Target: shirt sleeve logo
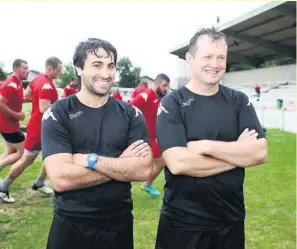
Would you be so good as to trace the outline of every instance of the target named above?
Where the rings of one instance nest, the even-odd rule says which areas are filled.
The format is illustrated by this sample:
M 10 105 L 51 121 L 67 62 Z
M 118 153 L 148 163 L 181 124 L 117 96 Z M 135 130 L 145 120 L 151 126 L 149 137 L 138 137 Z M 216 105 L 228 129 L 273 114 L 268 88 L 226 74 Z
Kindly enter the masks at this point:
M 17 89 L 17 84 L 13 82 L 12 82 L 8 84 L 8 87 L 13 87 L 11 88 Z
M 251 104 L 251 102 L 249 98 L 248 101 L 247 106 L 250 106 Z
M 162 112 L 167 113 L 169 113 L 162 104 L 161 102 L 158 108 L 157 116 L 159 116 Z
M 142 116 L 142 113 L 139 108 L 138 108 L 135 106 L 132 107 L 134 108 L 136 113 L 135 112 L 135 117 L 138 117 L 140 113 Z
M 53 119 L 51 120 L 58 121 L 51 110 L 51 108 L 48 108 L 43 115 L 42 120 L 46 120 L 50 117 Z
M 45 83 L 42 88 L 42 90 L 46 90 L 53 89 L 50 83 Z
M 148 99 L 148 94 L 143 92 L 143 93 L 138 94 L 145 100 L 146 103 Z

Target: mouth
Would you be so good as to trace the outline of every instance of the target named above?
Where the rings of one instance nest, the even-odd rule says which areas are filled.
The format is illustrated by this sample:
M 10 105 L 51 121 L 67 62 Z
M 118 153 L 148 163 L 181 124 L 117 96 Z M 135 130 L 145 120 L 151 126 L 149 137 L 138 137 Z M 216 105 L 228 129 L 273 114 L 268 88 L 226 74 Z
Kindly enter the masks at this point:
M 214 75 L 218 74 L 220 71 L 218 70 L 205 70 L 205 72 L 209 74 Z
M 96 84 L 101 83 L 105 84 L 109 84 L 111 82 L 108 80 L 95 80 L 94 83 Z

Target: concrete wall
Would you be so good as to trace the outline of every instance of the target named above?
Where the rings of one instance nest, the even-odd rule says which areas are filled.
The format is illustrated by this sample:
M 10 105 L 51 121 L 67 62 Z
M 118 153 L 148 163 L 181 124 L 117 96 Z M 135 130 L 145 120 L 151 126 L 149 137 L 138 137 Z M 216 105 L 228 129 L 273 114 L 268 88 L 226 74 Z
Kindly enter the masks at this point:
M 234 72 L 226 73 L 223 79 L 223 84 L 230 85 L 250 85 L 254 86 L 258 83 L 262 86 L 274 85 L 286 82 L 296 81 L 296 64 L 290 64 L 292 65 L 278 66 L 269 68 L 265 68 L 249 70 Z
M 277 128 L 282 130 L 296 133 L 297 126 L 296 123 L 296 110 L 276 109 L 272 108 L 266 109 L 268 108 L 259 108 L 255 107 L 257 115 L 263 127 L 268 128 Z

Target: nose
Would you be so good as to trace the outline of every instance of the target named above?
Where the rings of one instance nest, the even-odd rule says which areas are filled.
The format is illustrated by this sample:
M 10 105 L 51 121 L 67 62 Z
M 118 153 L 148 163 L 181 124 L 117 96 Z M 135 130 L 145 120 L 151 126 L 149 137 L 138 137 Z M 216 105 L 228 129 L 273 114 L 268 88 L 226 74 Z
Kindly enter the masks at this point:
M 109 78 L 109 73 L 108 69 L 104 68 L 103 68 L 100 73 L 101 77 L 105 79 Z
M 212 58 L 209 63 L 210 66 L 214 68 L 217 68 L 218 66 L 218 59 L 216 58 Z

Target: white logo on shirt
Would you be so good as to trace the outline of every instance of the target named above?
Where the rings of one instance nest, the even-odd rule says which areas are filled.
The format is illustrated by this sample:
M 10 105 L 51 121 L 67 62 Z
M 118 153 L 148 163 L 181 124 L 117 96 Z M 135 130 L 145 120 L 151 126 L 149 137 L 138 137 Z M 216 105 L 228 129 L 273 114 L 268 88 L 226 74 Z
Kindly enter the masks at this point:
M 195 101 L 194 100 L 194 98 L 190 98 L 187 102 L 182 103 L 182 107 L 189 106 L 190 106 L 191 102 Z
M 69 118 L 72 119 L 79 117 L 82 113 L 83 115 L 83 112 L 81 111 L 79 111 L 73 114 L 69 114 Z
M 142 114 L 142 113 L 139 108 L 138 108 L 135 106 L 132 107 L 134 108 L 136 113 L 135 116 L 136 117 L 140 115 L 138 114 Z
M 248 101 L 247 106 L 250 106 L 251 104 L 251 102 L 249 98 Z
M 148 97 L 148 94 L 143 92 L 143 93 L 138 94 L 146 101 L 147 101 Z
M 17 89 L 17 84 L 13 82 L 12 82 L 8 84 L 8 87 L 11 87 Z
M 159 116 L 164 110 L 165 113 L 169 113 L 162 104 L 161 102 L 158 108 L 157 116 Z
M 42 120 L 47 120 L 50 116 L 54 121 L 58 121 L 51 110 L 51 108 L 48 108 L 43 115 Z
M 52 89 L 52 87 L 50 83 L 45 83 L 42 88 L 42 90 L 47 90 Z
M 159 102 L 158 101 L 158 99 L 156 99 L 152 102 L 155 103 Z

